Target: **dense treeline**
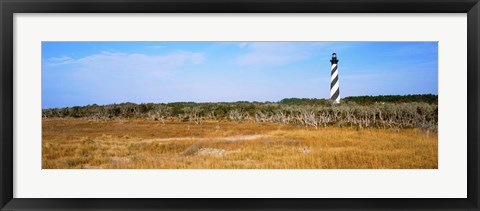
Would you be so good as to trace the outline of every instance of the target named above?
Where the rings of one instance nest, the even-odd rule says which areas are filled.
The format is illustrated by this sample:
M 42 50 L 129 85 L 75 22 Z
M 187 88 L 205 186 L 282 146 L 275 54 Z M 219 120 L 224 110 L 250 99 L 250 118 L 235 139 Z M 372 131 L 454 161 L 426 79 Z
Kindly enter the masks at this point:
M 346 102 L 354 102 L 360 104 L 371 104 L 381 102 L 402 103 L 402 102 L 406 103 L 407 102 L 421 102 L 433 104 L 438 104 L 438 97 L 437 95 L 429 94 L 424 94 L 422 95 L 391 95 L 369 96 L 356 96 L 343 98 L 342 100 Z
M 372 102 L 372 99 L 382 99 L 380 95 L 379 98 L 371 97 L 367 100 L 359 100 L 359 104 L 352 100 L 345 100 L 340 104 L 331 104 L 328 100 L 320 99 L 301 99 L 295 98 L 285 99 L 279 102 L 243 102 L 221 103 L 203 103 L 185 102 L 162 104 L 141 104 L 127 103 L 106 105 L 102 106 L 96 105 L 91 105 L 79 107 L 45 109 L 41 112 L 44 118 L 63 118 L 67 117 L 92 119 L 96 120 L 118 118 L 145 118 L 162 122 L 166 120 L 181 121 L 190 121 L 198 124 L 210 120 L 223 120 L 240 122 L 251 121 L 259 123 L 266 122 L 297 125 L 316 128 L 329 125 L 358 127 L 401 128 L 420 128 L 427 131 L 436 131 L 438 123 L 438 107 L 436 103 L 436 95 L 434 103 L 427 103 L 430 96 L 425 96 L 426 102 L 403 102 L 412 98 L 408 97 L 404 98 L 387 97 L 387 102 L 378 101 Z M 349 98 L 353 100 L 362 98 Z M 397 103 L 394 99 L 400 99 Z
M 329 100 L 325 99 L 307 98 L 287 98 L 278 102 L 279 104 L 292 105 L 330 105 L 331 103 Z

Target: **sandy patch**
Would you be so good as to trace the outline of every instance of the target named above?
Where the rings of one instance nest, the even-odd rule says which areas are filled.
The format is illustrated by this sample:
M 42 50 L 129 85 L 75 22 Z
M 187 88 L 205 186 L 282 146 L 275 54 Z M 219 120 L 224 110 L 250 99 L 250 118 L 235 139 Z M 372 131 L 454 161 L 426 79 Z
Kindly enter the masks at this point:
M 307 154 L 311 152 L 311 149 L 308 147 L 300 147 L 299 146 L 298 151 L 304 154 Z
M 141 140 L 139 143 L 145 143 L 160 142 L 177 141 L 192 140 L 201 141 L 214 140 L 225 141 L 229 141 L 233 142 L 234 141 L 253 140 L 260 138 L 265 137 L 265 135 L 243 135 L 239 136 L 219 137 L 200 138 L 190 137 L 169 138 L 146 139 Z
M 233 153 L 239 152 L 241 150 L 228 150 L 212 148 L 202 148 L 198 150 L 197 154 L 200 155 L 207 155 L 222 156 Z

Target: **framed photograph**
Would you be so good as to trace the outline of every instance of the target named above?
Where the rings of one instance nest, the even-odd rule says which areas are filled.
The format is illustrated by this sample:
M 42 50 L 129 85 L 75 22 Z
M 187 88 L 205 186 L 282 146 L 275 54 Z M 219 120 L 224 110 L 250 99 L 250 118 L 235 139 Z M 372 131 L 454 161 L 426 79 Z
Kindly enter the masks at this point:
M 479 210 L 478 142 L 479 74 L 479 0 L 359 1 L 222 1 L 202 0 L 170 1 L 156 0 L 72 1 L 62 0 L 16 1 L 2 0 L 0 4 L 2 21 L 1 32 L 1 57 L 0 204 L 3 210 L 256 210 L 363 210 L 367 209 L 390 210 Z

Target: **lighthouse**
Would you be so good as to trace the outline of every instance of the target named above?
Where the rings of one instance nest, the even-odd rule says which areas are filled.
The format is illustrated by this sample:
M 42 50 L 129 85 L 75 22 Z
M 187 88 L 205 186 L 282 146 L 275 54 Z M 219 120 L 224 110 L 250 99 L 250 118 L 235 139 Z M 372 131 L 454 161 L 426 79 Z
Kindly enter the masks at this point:
M 339 83 L 338 78 L 339 80 L 338 73 L 338 60 L 335 52 L 332 55 L 332 59 L 330 60 L 331 64 L 331 78 L 330 95 L 330 99 L 331 99 L 333 103 L 340 103 L 340 98 Z

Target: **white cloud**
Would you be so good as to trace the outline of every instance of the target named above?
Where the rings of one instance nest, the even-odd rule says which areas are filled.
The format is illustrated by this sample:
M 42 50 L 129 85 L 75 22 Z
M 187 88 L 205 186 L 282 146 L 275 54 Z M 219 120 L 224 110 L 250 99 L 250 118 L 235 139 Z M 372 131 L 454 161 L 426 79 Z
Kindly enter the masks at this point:
M 166 48 L 166 46 L 159 45 L 156 45 L 152 46 L 147 46 L 144 48 L 155 49 L 159 49 Z
M 53 57 L 46 60 L 48 61 L 46 61 L 48 65 L 53 66 L 68 64 L 74 63 L 75 62 L 73 58 L 66 56 L 62 56 L 58 57 Z
M 238 44 L 240 48 L 245 48 L 249 51 L 246 54 L 242 55 L 236 59 L 236 64 L 243 66 L 279 66 L 288 64 L 306 59 L 310 57 L 312 53 L 311 46 L 303 45 L 299 43 L 285 42 L 252 42 L 248 43 L 240 43 Z
M 238 43 L 237 43 L 240 48 L 243 48 L 247 46 L 248 44 L 248 42 L 240 42 Z
M 417 43 L 409 43 L 409 45 L 407 45 L 398 49 L 396 53 L 400 56 L 423 55 L 427 55 L 426 54 L 434 56 L 436 56 L 438 51 L 438 44 L 437 44 L 433 42 L 419 42 Z
M 100 72 L 116 74 L 123 74 L 127 75 L 141 73 L 147 73 L 155 75 L 164 75 L 181 68 L 187 64 L 198 64 L 202 62 L 204 58 L 203 53 L 183 51 L 178 51 L 165 55 L 150 55 L 135 53 L 130 54 L 115 52 L 107 52 L 105 51 L 100 53 L 91 55 L 77 59 L 73 59 L 69 57 L 58 57 L 47 59 L 48 64 L 54 66 L 72 64 L 79 65 L 78 69 L 84 72 L 94 72 L 98 73 Z
M 47 59 L 50 62 L 57 62 L 55 67 L 51 66 L 45 68 L 43 72 L 45 79 L 51 80 L 50 87 L 62 87 L 66 92 L 75 93 L 77 99 L 91 103 L 134 102 L 150 102 L 158 100 L 166 96 L 175 96 L 175 93 L 169 93 L 169 86 L 177 86 L 182 87 L 182 85 L 176 83 L 183 71 L 186 71 L 189 66 L 198 64 L 202 62 L 204 57 L 203 53 L 184 51 L 178 51 L 167 54 L 161 55 L 149 55 L 137 53 L 102 52 L 76 59 L 60 58 L 62 57 Z M 64 62 L 69 60 L 68 64 Z

